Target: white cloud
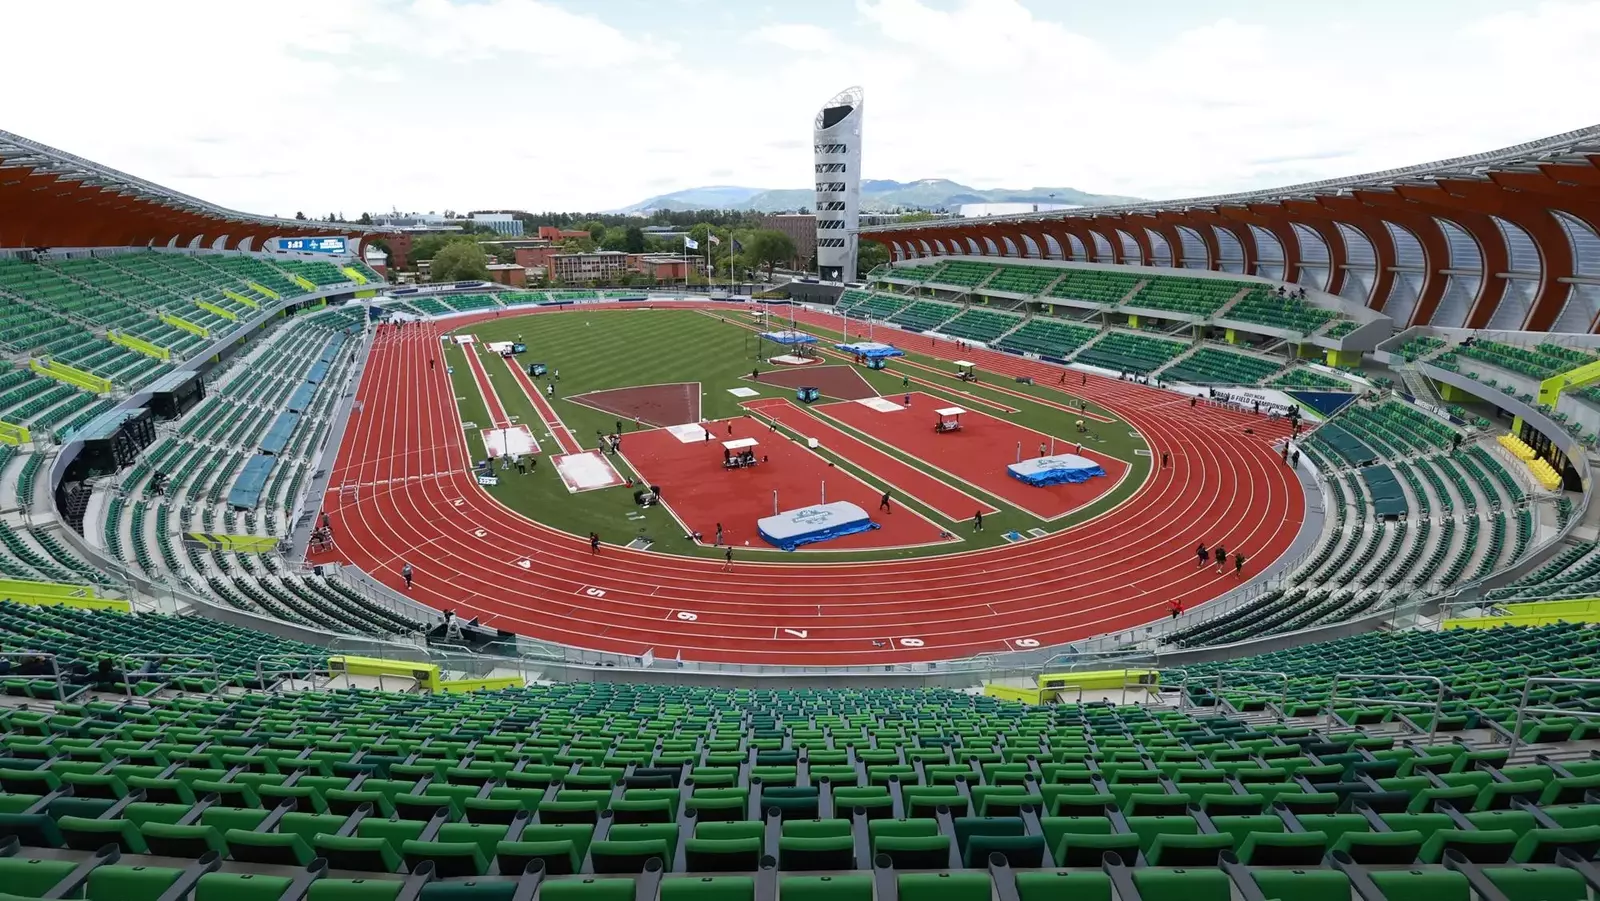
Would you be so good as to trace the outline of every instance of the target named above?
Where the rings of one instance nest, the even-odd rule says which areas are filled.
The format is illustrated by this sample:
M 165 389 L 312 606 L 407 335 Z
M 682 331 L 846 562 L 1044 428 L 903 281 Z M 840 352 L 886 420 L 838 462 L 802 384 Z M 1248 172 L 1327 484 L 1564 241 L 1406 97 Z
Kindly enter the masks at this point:
M 341 0 L 306 15 L 217 0 L 52 0 L 7 10 L 8 31 L 32 37 L 7 44 L 7 70 L 26 82 L 47 76 L 48 93 L 10 92 L 0 102 L 3 127 L 227 206 L 267 213 L 520 206 L 536 210 L 610 208 L 670 189 L 717 183 L 799 188 L 810 182 L 809 126 L 819 104 L 849 84 L 866 88 L 866 175 L 878 178 L 960 177 L 981 187 L 1049 185 L 1154 197 L 1197 195 L 1348 174 L 1488 149 L 1600 121 L 1600 98 L 1591 89 L 1593 48 L 1600 45 L 1600 1 L 1524 4 L 1476 21 L 1458 21 L 1441 1 L 1437 29 L 1389 31 L 1341 19 L 1335 6 L 1292 31 L 1220 16 L 1162 41 L 1144 37 L 1137 14 L 1121 20 L 1122 33 L 1083 33 L 1010 0 L 856 0 L 854 15 L 837 22 L 794 6 L 742 33 L 728 31 L 706 6 L 659 5 L 648 22 L 614 12 L 611 5 L 537 0 Z
M 753 39 L 800 52 L 813 52 L 833 48 L 836 44 L 833 35 L 825 29 L 817 25 L 792 23 L 775 23 L 762 26 L 750 34 Z

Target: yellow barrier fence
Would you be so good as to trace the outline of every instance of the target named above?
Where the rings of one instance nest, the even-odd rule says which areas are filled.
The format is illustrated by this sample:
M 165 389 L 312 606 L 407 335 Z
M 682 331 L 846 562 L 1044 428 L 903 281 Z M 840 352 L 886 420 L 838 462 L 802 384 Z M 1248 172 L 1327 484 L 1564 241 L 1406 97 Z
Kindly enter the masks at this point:
M 223 295 L 228 298 L 244 305 L 252 309 L 258 309 L 260 305 L 257 301 L 235 292 L 227 290 L 223 290 Z
M 131 613 L 130 601 L 113 598 L 99 598 L 92 586 L 24 580 L 7 579 L 0 581 L 0 599 L 33 606 L 67 606 L 89 610 L 108 610 Z
M 346 266 L 341 268 L 341 272 L 357 284 L 366 284 L 369 280 L 358 270 L 352 267 Z
M 281 539 L 275 537 L 244 534 L 229 534 L 192 532 L 183 534 L 185 542 L 205 547 L 211 550 L 228 551 L 242 553 L 271 553 L 281 544 Z
M 30 369 L 36 373 L 97 394 L 111 393 L 112 385 L 110 380 L 56 361 L 35 359 L 30 361 Z
M 1510 625 L 1519 626 L 1540 626 L 1563 622 L 1580 623 L 1600 622 L 1600 597 L 1564 600 L 1528 602 L 1502 605 L 1507 614 L 1443 620 L 1441 628 L 1487 629 Z
M 181 330 L 203 337 L 210 337 L 209 330 L 172 313 L 161 313 L 160 320 L 165 323 Z
M 414 679 L 427 690 L 435 692 L 440 689 L 439 667 L 436 665 L 351 656 L 334 656 L 329 659 L 330 670 L 336 673 L 343 672 L 351 675 L 378 676 L 393 676 Z
M 281 295 L 274 291 L 258 283 L 251 281 L 245 283 L 252 289 L 274 300 L 281 299 Z
M 316 290 L 316 284 L 298 274 L 290 273 L 289 278 L 299 286 L 308 291 L 312 291 Z
M 126 347 L 139 353 L 159 360 L 166 361 L 170 360 L 170 350 L 159 346 L 138 337 L 114 330 L 108 330 L 107 338 L 111 343 Z
M 226 309 L 206 301 L 196 299 L 195 304 L 200 309 L 210 312 L 230 321 L 237 321 L 237 315 Z

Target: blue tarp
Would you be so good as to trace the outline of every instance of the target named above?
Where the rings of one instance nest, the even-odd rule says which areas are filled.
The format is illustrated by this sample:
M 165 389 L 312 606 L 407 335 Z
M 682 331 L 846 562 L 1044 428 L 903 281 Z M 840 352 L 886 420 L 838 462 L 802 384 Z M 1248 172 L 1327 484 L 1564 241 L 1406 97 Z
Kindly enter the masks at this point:
M 849 353 L 863 355 L 870 359 L 875 358 L 904 356 L 904 352 L 889 345 L 876 342 L 855 342 L 853 343 L 835 345 L 836 349 Z
M 1373 507 L 1378 516 L 1402 516 L 1408 512 L 1408 505 L 1401 487 L 1392 471 L 1389 467 L 1380 465 L 1363 468 L 1361 473 L 1373 498 Z
M 788 511 L 758 520 L 758 530 L 761 537 L 769 543 L 786 551 L 792 551 L 804 545 L 880 528 L 860 506 L 846 502 L 837 502 Z
M 276 460 L 273 456 L 262 454 L 254 457 L 245 466 L 228 495 L 228 504 L 235 508 L 253 509 L 258 506 Z
M 309 371 L 306 378 L 307 382 L 314 385 L 323 381 L 329 369 L 329 363 L 317 362 Z
M 286 446 L 300 418 L 299 413 L 285 412 L 279 415 L 262 439 L 259 447 L 263 452 L 276 455 L 281 453 Z
M 332 341 L 324 351 L 320 358 L 320 362 L 331 364 L 337 357 L 344 339 L 342 334 L 336 333 L 333 337 Z
M 317 386 L 308 383 L 300 386 L 293 394 L 288 402 L 286 409 L 296 413 L 305 411 L 312 400 Z
M 1287 391 L 1289 395 L 1296 400 L 1309 406 L 1320 413 L 1325 417 L 1330 417 L 1341 408 L 1355 399 L 1356 395 L 1352 393 L 1342 392 L 1314 391 Z
M 1036 486 L 1043 486 L 1066 483 L 1081 483 L 1091 478 L 1105 476 L 1105 471 L 1100 465 L 1089 459 L 1075 454 L 1063 454 L 1024 460 L 1007 467 L 1008 474 L 1022 482 Z
M 814 336 L 801 332 L 789 330 L 774 332 L 761 332 L 761 338 L 783 345 L 806 345 L 816 343 L 818 339 Z

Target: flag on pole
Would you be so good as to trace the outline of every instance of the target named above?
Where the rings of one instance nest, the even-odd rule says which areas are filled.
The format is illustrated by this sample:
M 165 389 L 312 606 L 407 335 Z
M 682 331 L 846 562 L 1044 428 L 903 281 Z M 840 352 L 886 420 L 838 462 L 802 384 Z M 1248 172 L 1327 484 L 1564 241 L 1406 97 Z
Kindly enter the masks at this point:
M 743 248 L 740 242 L 735 237 L 731 243 L 732 252 L 737 253 L 742 252 Z
M 708 237 L 709 242 L 714 245 L 720 245 L 720 240 L 715 234 L 710 234 Z
M 683 239 L 684 247 L 691 250 L 698 249 L 699 245 L 696 241 L 686 235 Z

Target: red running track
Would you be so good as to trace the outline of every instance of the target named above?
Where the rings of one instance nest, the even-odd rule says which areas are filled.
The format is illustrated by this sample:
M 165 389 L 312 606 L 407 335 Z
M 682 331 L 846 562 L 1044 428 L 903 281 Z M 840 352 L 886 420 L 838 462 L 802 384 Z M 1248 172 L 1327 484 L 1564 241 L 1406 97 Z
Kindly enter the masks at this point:
M 1076 453 L 1075 444 L 968 408 L 961 416 L 962 428 L 955 432 L 934 433 L 935 410 L 949 406 L 949 402 L 924 393 L 895 394 L 886 398 L 898 404 L 910 397 L 911 406 L 887 413 L 856 402 L 832 403 L 815 408 L 817 412 L 914 457 L 939 470 L 1045 520 L 1055 519 L 1087 504 L 1111 490 L 1129 470 L 1128 464 L 1085 447 L 1080 454 L 1101 464 L 1107 476 L 1080 483 L 1033 487 L 1011 477 L 1005 467 L 1017 462 L 1019 452 L 1026 457 L 1037 456 L 1039 448 L 1054 445 L 1058 453 Z
M 878 512 L 882 490 L 828 464 L 825 459 L 755 419 L 744 417 L 709 424 L 710 441 L 683 442 L 664 428 L 628 434 L 623 442 L 623 455 L 647 485 L 661 486 L 664 503 L 690 531 L 698 531 L 710 541 L 720 521 L 727 544 L 769 547 L 758 534 L 758 519 L 773 514 L 774 491 L 781 510 L 792 510 L 820 503 L 825 484 L 827 502 L 852 502 L 866 511 L 881 528 L 837 538 L 799 553 L 892 548 L 940 543 L 941 528 L 913 511 L 891 503 L 891 513 Z M 752 438 L 760 442 L 755 452 L 769 461 L 753 467 L 725 471 L 721 441 Z
M 413 598 L 438 608 L 450 607 L 533 638 L 628 654 L 654 653 L 694 660 L 774 664 L 859 665 L 941 659 L 1063 642 L 1146 623 L 1163 615 L 1172 599 L 1192 608 L 1236 585 L 1234 576 L 1193 566 L 1192 548 L 1199 539 L 1244 551 L 1252 574 L 1288 549 L 1304 517 L 1304 497 L 1297 479 L 1271 449 L 1266 419 L 1217 409 L 1194 409 L 1171 393 L 1094 376 L 1072 391 L 1119 412 L 1173 463 L 1147 478 L 1130 502 L 1085 524 L 1018 544 L 928 558 L 862 563 L 821 563 L 794 555 L 795 562 L 741 563 L 725 574 L 719 562 L 607 547 L 593 560 L 585 540 L 533 522 L 495 503 L 471 478 L 460 421 L 447 375 L 426 366 L 438 343 L 439 325 L 381 330 L 358 392 L 365 410 L 354 415 L 325 500 L 339 540 L 329 559 L 342 559 L 399 588 L 398 568 L 408 560 L 417 568 Z M 988 371 L 1056 378 L 1059 369 L 997 353 L 961 351 Z M 902 335 L 897 344 L 946 357 L 954 346 L 932 347 L 921 336 Z M 807 324 L 829 328 L 832 317 L 804 313 Z M 340 497 L 345 483 L 362 485 L 358 497 Z M 453 319 L 444 324 L 456 331 L 472 319 Z
M 986 515 L 999 511 L 994 506 L 931 476 L 828 423 L 801 410 L 785 399 L 768 398 L 746 402 L 742 405 L 769 419 L 774 419 L 803 437 L 817 439 L 820 445 L 874 476 L 903 495 L 908 495 L 951 520 L 963 520 L 980 511 Z

